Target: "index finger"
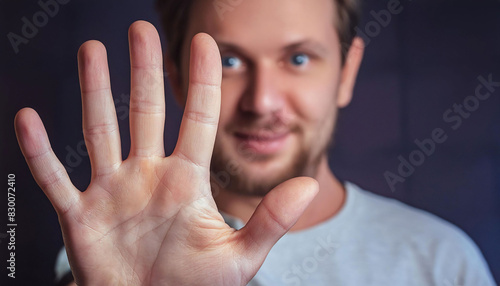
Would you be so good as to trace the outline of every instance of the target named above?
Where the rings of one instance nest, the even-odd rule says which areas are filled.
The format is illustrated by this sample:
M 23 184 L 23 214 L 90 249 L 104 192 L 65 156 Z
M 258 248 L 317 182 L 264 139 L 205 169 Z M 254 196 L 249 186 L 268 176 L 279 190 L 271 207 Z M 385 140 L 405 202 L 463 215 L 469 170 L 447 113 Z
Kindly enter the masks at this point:
M 200 166 L 209 167 L 215 140 L 220 112 L 221 94 L 222 67 L 220 55 L 218 48 L 214 40 L 208 34 L 200 33 L 193 38 L 191 46 L 188 95 L 180 128 L 178 141 L 175 149 L 173 155 L 180 157 Z

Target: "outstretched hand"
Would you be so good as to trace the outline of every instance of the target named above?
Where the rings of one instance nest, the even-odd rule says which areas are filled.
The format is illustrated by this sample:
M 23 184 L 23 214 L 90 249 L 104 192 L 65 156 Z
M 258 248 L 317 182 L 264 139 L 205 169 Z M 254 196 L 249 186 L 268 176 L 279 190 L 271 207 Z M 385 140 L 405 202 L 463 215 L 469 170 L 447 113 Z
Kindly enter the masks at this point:
M 78 54 L 83 110 L 83 131 L 92 167 L 91 183 L 83 193 L 75 188 L 62 165 L 52 150 L 43 124 L 34 110 L 26 108 L 17 113 L 15 124 L 19 144 L 35 179 L 51 202 L 58 215 L 72 270 L 78 285 L 244 285 L 256 274 L 267 254 L 276 241 L 291 228 L 317 192 L 317 182 L 308 178 L 296 178 L 279 185 L 265 197 L 246 226 L 237 232 L 227 225 L 217 210 L 210 188 L 210 162 L 218 123 L 221 95 L 221 59 L 216 43 L 208 34 L 198 34 L 192 39 L 188 95 L 177 144 L 171 156 L 165 158 L 163 141 L 165 114 L 162 55 L 159 37 L 154 27 L 147 22 L 139 21 L 130 26 L 129 37 L 131 64 L 131 89 L 130 116 L 131 149 L 127 160 L 122 160 L 119 130 L 110 85 L 105 47 L 100 42 L 90 41 L 83 44 Z

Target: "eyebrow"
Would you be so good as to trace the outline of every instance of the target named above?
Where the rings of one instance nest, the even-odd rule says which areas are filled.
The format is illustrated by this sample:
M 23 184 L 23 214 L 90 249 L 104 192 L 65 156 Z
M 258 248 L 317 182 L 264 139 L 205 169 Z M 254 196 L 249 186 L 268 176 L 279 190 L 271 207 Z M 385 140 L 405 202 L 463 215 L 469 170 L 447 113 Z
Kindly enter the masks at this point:
M 328 49 L 318 42 L 310 40 L 303 40 L 305 41 L 300 41 L 286 46 L 285 49 L 286 51 L 290 51 L 304 49 L 310 50 L 320 55 L 324 55 L 328 53 Z
M 329 50 L 325 46 L 318 42 L 311 40 L 304 40 L 300 41 L 294 42 L 285 46 L 281 51 L 288 52 L 300 49 L 306 49 L 316 53 L 321 56 L 327 54 Z M 229 42 L 217 41 L 218 46 L 221 51 L 234 51 L 240 53 L 245 56 L 252 54 L 243 47 Z

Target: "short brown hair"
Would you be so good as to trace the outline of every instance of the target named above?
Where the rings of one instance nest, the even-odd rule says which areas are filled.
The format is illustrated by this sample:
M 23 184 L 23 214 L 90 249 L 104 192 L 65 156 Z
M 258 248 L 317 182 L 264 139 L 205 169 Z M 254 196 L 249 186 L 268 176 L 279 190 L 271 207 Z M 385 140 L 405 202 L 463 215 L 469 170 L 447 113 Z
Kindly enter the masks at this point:
M 189 21 L 189 16 L 191 7 L 195 0 L 157 0 L 156 7 L 160 15 L 163 29 L 166 35 L 167 45 L 167 51 L 168 57 L 173 60 L 177 68 L 180 70 L 180 66 L 182 47 L 184 42 Z M 342 57 L 342 63 L 344 62 L 346 52 L 349 48 L 356 34 L 355 29 L 359 22 L 360 16 L 360 0 L 333 0 L 337 5 L 337 15 L 338 21 L 336 27 L 341 45 Z

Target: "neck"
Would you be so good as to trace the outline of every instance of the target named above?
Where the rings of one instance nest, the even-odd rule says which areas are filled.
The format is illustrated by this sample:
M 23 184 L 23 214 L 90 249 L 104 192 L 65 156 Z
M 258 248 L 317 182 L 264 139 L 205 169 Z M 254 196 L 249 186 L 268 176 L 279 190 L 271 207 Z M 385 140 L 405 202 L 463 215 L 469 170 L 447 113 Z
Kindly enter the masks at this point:
M 319 184 L 319 191 L 317 195 L 306 209 L 303 214 L 291 230 L 296 231 L 306 229 L 325 221 L 337 214 L 344 203 L 346 194 L 343 186 L 333 174 L 328 166 L 327 155 L 321 161 L 315 178 Z M 221 190 L 215 198 L 216 203 L 219 209 L 225 213 L 238 218 L 246 224 L 261 201 L 263 197 L 253 197 L 239 194 L 225 190 Z

